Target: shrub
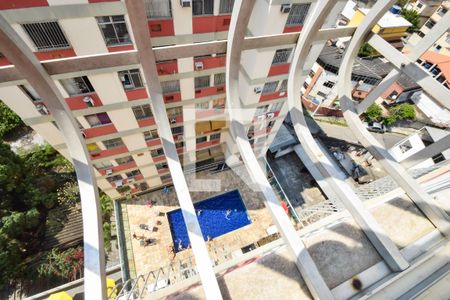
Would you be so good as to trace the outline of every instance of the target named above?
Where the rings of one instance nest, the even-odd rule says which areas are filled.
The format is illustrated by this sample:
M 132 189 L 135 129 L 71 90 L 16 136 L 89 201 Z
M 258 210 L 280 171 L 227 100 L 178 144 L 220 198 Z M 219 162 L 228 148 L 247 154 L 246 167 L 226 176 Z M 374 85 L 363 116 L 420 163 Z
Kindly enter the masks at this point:
M 0 121 L 1 119 L 0 126 L 0 138 L 7 134 L 16 128 L 23 125 L 23 123 L 18 115 L 13 112 L 9 107 L 0 100 Z
M 397 120 L 414 120 L 416 117 L 416 113 L 414 105 L 406 103 L 404 103 L 390 109 L 390 111 L 391 115 L 395 116 Z
M 382 109 L 378 104 L 374 103 L 368 107 L 365 113 L 366 120 L 369 121 L 377 121 L 381 120 L 382 114 Z

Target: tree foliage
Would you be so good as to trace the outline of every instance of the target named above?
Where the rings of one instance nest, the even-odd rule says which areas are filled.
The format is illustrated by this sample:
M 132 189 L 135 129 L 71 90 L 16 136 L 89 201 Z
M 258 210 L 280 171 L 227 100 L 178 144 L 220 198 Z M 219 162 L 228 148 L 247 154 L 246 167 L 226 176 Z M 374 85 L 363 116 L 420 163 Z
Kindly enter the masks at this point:
M 414 30 L 418 29 L 420 21 L 420 16 L 417 11 L 414 10 L 402 9 L 401 14 L 404 18 L 412 24 L 408 29 L 409 32 L 413 32 Z
M 22 125 L 23 125 L 23 123 L 18 115 L 13 112 L 9 107 L 0 100 L 0 138 L 7 134 L 16 128 Z
M 360 57 L 370 57 L 379 55 L 377 51 L 371 46 L 370 47 L 369 43 L 364 43 L 359 50 L 358 55 Z
M 368 107 L 365 113 L 366 119 L 369 121 L 380 121 L 382 117 L 382 109 L 378 104 L 374 103 Z
M 391 108 L 390 111 L 391 115 L 395 116 L 396 119 L 401 120 L 414 120 L 416 117 L 416 113 L 414 105 L 408 103 L 404 103 Z
M 58 249 L 53 249 L 43 257 L 42 262 L 38 269 L 38 273 L 40 277 L 50 278 L 54 278 L 58 280 L 71 281 L 77 279 L 78 275 L 81 274 L 84 263 L 83 259 L 84 259 L 83 249 L 80 246 L 75 248 L 70 248 L 66 250 L 62 251 Z

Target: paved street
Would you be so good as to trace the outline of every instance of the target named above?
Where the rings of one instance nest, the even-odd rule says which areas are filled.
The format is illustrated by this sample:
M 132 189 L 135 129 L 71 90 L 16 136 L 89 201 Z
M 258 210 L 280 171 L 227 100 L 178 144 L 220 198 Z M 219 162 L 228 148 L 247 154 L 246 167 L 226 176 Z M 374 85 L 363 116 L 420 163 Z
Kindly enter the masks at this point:
M 349 127 L 340 126 L 327 123 L 323 122 L 316 122 L 328 136 L 334 138 L 344 140 L 353 143 L 357 143 L 357 139 L 353 134 Z M 387 148 L 391 147 L 401 140 L 406 136 L 395 133 L 383 133 L 385 134 L 371 133 L 379 142 Z

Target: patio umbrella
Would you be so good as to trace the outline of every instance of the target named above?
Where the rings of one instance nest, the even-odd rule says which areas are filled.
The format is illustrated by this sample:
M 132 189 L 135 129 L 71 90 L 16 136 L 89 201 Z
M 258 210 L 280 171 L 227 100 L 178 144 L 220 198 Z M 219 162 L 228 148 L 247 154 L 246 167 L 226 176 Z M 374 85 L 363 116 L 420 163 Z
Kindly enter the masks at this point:
M 107 297 L 111 297 L 109 298 L 113 299 L 117 296 L 116 293 L 116 289 L 115 291 L 116 284 L 114 279 L 108 278 L 106 279 L 107 293 Z
M 50 295 L 51 296 L 47 299 L 50 300 L 73 300 L 73 299 L 67 292 L 63 291 Z
M 287 214 L 288 214 L 289 209 L 288 208 L 286 203 L 282 201 L 281 200 L 281 205 Z

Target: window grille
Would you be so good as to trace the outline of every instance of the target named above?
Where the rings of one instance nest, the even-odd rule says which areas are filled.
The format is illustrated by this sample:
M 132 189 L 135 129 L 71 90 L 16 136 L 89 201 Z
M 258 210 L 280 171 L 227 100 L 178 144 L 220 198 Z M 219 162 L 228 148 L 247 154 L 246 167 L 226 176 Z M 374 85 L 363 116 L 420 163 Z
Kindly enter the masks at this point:
M 125 90 L 131 90 L 143 87 L 143 83 L 141 78 L 139 69 L 133 69 L 131 70 L 121 71 L 117 74 L 119 74 L 119 79 L 120 79 Z
M 205 136 L 201 137 L 196 138 L 196 142 L 197 144 L 202 143 L 207 141 L 207 137 Z
M 22 24 L 23 29 L 25 30 L 38 50 L 48 50 L 65 48 L 69 48 L 70 46 L 62 30 L 59 25 L 55 20 L 51 22 L 33 23 L 26 24 Z
M 87 76 L 81 76 L 83 77 L 79 77 L 64 79 L 60 80 L 60 82 L 69 95 L 71 96 L 89 93 L 91 93 L 95 91 L 89 80 Z
M 179 80 L 171 80 L 173 81 L 169 81 L 161 82 L 161 85 L 163 94 L 176 93 L 180 91 L 180 85 Z
M 310 6 L 309 2 L 308 4 L 292 4 L 286 24 L 288 26 L 290 26 L 303 25 L 309 10 Z
M 214 133 L 216 134 L 211 134 L 210 137 L 210 141 L 217 140 L 219 140 L 221 136 L 221 133 Z
M 264 85 L 262 93 L 264 94 L 269 93 L 275 92 L 279 82 L 277 81 L 273 81 L 275 82 L 268 82 Z
M 286 92 L 287 90 L 287 88 L 288 80 L 286 79 L 282 81 L 281 86 L 280 84 L 279 92 Z
M 144 133 L 144 138 L 146 141 L 151 140 L 158 138 L 159 138 L 158 131 L 156 129 L 152 129 L 154 130 L 146 131 Z
M 144 104 L 146 105 L 132 107 L 133 112 L 137 120 L 153 117 L 153 115 L 151 109 L 150 104 Z
M 281 64 L 288 63 L 288 61 L 292 52 L 292 48 L 290 49 L 282 49 L 276 50 L 272 63 L 273 64 Z
M 169 0 L 145 0 L 145 4 L 146 14 L 148 19 L 168 18 L 172 18 L 171 11 L 171 1 Z
M 131 41 L 127 28 L 125 20 L 123 15 L 117 15 L 115 16 L 105 16 L 96 18 L 99 26 L 102 32 L 105 42 L 107 46 L 111 46 L 123 44 L 127 44 L 131 43 Z
M 199 89 L 203 88 L 210 87 L 210 77 L 208 74 L 207 76 L 197 77 L 195 77 L 195 89 Z
M 220 73 L 218 74 L 214 74 L 214 85 L 216 86 L 221 85 L 225 85 L 225 73 Z
M 164 154 L 164 152 L 162 148 L 157 148 L 159 149 L 154 149 L 150 151 L 150 152 L 153 158 L 154 157 L 159 156 Z
M 232 12 L 233 7 L 234 3 L 234 0 L 220 0 L 220 4 L 219 11 L 220 14 L 231 14 Z
M 434 21 L 430 19 L 425 23 L 425 27 L 426 27 L 430 29 L 432 29 L 436 23 Z
M 114 160 L 116 161 L 118 165 L 121 165 L 129 163 L 134 161 L 133 157 L 131 156 L 125 156 L 127 157 L 118 158 Z
M 178 116 L 178 115 L 182 115 L 182 107 L 175 107 L 171 108 L 168 108 L 166 111 L 169 118 L 172 117 L 172 118 Z
M 124 144 L 121 138 L 116 138 L 112 139 L 103 141 L 104 146 L 108 149 L 119 147 L 124 145 Z
M 192 3 L 192 8 L 193 14 L 194 16 L 199 15 L 211 15 L 213 14 L 214 0 L 193 0 Z

